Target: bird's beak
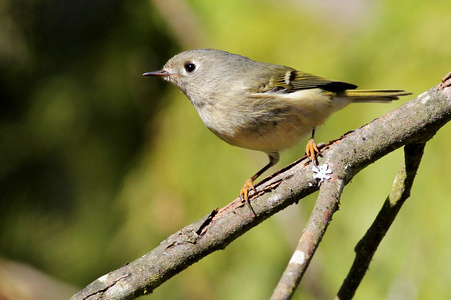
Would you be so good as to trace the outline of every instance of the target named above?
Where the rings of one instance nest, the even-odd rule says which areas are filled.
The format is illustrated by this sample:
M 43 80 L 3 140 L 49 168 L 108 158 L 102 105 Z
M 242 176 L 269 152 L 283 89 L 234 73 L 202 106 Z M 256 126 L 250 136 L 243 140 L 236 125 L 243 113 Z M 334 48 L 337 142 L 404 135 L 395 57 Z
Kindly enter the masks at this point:
M 169 72 L 163 69 L 163 70 L 156 71 L 144 73 L 143 76 L 152 76 L 163 77 L 167 77 L 171 75 Z

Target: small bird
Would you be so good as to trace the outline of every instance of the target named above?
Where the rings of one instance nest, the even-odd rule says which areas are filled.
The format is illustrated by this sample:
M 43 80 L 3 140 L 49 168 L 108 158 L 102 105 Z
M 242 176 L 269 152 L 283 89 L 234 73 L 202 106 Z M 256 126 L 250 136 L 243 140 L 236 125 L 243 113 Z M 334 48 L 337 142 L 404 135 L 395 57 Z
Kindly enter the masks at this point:
M 300 139 L 311 133 L 311 137 L 306 146 L 306 154 L 314 164 L 319 151 L 314 140 L 315 128 L 323 123 L 334 112 L 345 107 L 350 103 L 361 102 L 390 102 L 410 93 L 400 90 L 356 90 L 357 86 L 349 83 L 327 79 L 299 71 L 286 66 L 255 61 L 243 56 L 214 49 L 196 49 L 180 53 L 171 58 L 164 66 L 162 70 L 144 73 L 143 76 L 158 76 L 176 85 L 191 101 L 205 125 L 218 137 L 231 145 L 265 152 L 269 158 L 269 163 L 244 183 L 240 193 L 241 198 L 249 207 L 255 217 L 255 213 L 249 201 L 249 190 L 255 191 L 253 182 L 264 172 L 279 161 L 279 152 L 298 144 Z

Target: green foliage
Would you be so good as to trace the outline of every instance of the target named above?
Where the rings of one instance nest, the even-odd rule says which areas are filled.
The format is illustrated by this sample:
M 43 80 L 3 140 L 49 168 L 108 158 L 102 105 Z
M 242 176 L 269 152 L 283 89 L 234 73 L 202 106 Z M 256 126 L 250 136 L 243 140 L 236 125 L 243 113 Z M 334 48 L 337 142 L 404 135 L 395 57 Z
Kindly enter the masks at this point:
M 143 1 L 10 1 L 0 6 L 0 106 L 0 226 L 0 255 L 39 267 L 54 276 L 82 287 L 103 274 L 149 251 L 163 239 L 183 226 L 198 219 L 217 206 L 223 206 L 237 196 L 244 181 L 268 161 L 266 155 L 232 147 L 219 140 L 205 128 L 188 100 L 174 87 L 158 79 L 141 77 L 142 73 L 159 69 L 167 59 L 188 47 L 178 40 L 173 28 L 176 18 L 165 18 L 159 6 Z M 451 42 L 445 32 L 451 25 L 449 2 L 375 1 L 328 3 L 321 1 L 218 1 L 194 0 L 187 3 L 200 28 L 186 28 L 187 34 L 198 33 L 204 40 L 194 47 L 217 48 L 248 56 L 253 59 L 286 65 L 321 76 L 354 83 L 363 88 L 405 89 L 417 95 L 433 86 L 450 70 Z M 449 297 L 451 246 L 448 230 L 448 216 L 451 212 L 449 180 L 451 173 L 449 128 L 444 128 L 426 147 L 424 158 L 410 198 L 383 242 L 355 299 L 407 298 L 412 299 L 439 299 Z M 269 297 L 291 254 L 315 200 L 314 194 L 248 233 L 226 249 L 196 264 L 155 291 L 153 299 L 264 299 Z M 338 289 L 353 259 L 353 248 L 373 220 L 389 191 L 402 155 L 396 151 L 363 171 L 345 188 L 342 203 L 295 298 L 310 299 L 331 298 Z M 353 105 L 337 113 L 316 132 L 319 141 L 331 140 L 378 117 L 408 100 L 404 99 L 392 104 Z M 271 172 L 303 155 L 303 144 L 282 154 L 281 162 Z

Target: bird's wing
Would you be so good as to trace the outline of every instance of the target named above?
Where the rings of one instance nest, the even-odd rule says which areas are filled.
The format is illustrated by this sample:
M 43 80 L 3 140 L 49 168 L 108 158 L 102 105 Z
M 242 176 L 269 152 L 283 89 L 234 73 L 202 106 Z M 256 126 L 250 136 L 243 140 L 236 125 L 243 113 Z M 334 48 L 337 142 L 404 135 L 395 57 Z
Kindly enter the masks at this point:
M 335 81 L 327 79 L 307 73 L 299 71 L 293 70 L 289 70 L 289 71 L 281 73 L 271 78 L 270 82 L 260 92 L 278 92 L 289 93 L 294 92 L 299 90 L 308 89 L 318 88 L 335 93 L 344 91 L 350 89 L 354 89 L 358 86 L 348 83 L 339 81 Z

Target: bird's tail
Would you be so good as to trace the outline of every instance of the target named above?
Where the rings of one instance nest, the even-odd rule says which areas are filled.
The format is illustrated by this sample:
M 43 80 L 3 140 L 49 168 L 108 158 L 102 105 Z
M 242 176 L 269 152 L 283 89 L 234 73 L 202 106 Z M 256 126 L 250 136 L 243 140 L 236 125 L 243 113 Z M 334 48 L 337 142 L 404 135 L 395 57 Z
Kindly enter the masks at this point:
M 365 102 L 378 102 L 385 103 L 390 102 L 393 100 L 397 100 L 401 96 L 411 95 L 413 93 L 406 92 L 403 90 L 347 90 L 344 92 L 346 97 L 354 103 Z

